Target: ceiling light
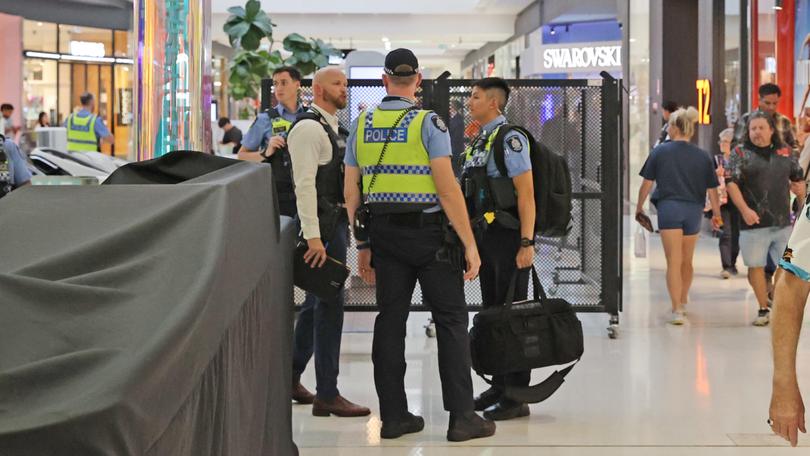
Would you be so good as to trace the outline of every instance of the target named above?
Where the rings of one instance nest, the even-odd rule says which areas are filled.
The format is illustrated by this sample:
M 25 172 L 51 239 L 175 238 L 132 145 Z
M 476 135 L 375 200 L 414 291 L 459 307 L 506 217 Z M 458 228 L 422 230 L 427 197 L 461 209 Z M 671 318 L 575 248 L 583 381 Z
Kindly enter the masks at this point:
M 550 31 L 550 35 L 554 36 L 555 34 L 556 36 L 556 28 L 553 26 L 552 26 Z
M 775 3 L 773 7 L 774 10 L 782 10 L 783 8 L 783 0 L 775 0 Z
M 382 37 L 382 41 L 385 42 L 390 42 L 389 38 L 385 37 Z

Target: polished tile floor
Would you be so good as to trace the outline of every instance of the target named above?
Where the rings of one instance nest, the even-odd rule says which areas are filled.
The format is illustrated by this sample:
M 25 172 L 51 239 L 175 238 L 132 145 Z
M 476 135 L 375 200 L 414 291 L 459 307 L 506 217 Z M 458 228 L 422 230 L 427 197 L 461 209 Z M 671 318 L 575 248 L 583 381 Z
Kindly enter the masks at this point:
M 401 456 L 521 456 L 526 455 L 569 456 L 779 455 L 810 455 L 810 437 L 802 437 L 799 449 L 788 448 L 771 434 L 766 422 L 770 391 L 770 366 L 769 329 L 751 327 L 756 311 L 754 300 L 743 275 L 724 281 L 720 279 L 716 239 L 702 238 L 695 259 L 696 275 L 689 307 L 689 325 L 674 328 L 665 323 L 668 307 L 664 277 L 664 260 L 659 238 L 650 239 L 649 259 L 633 259 L 628 238 L 625 259 L 625 311 L 622 315 L 620 338 L 611 341 L 606 335 L 607 315 L 582 315 L 586 338 L 586 355 L 569 377 L 565 385 L 547 402 L 531 406 L 531 417 L 498 424 L 498 433 L 492 438 L 457 444 L 446 443 L 447 414 L 442 409 L 435 339 L 426 339 L 423 327 L 429 315 L 415 312 L 409 322 L 407 349 L 408 372 L 405 380 L 412 412 L 424 415 L 427 424 L 424 432 L 392 441 L 379 440 L 378 400 L 374 389 L 370 354 L 373 314 L 347 313 L 339 385 L 344 396 L 372 408 L 372 417 L 353 419 L 311 417 L 309 406 L 293 406 L 294 437 L 302 455 Z M 805 387 L 810 386 L 810 337 L 803 338 L 800 349 L 799 373 Z M 314 372 L 311 364 L 302 381 L 314 388 Z M 483 390 L 484 382 L 474 377 L 477 392 Z M 548 372 L 534 372 L 534 380 L 541 380 Z

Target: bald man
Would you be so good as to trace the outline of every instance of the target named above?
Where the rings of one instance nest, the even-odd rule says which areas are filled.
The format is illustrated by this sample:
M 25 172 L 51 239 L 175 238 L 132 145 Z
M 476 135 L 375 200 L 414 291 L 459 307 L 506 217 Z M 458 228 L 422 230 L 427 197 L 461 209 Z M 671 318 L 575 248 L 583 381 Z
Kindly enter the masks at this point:
M 291 158 L 297 206 L 303 237 L 309 248 L 303 257 L 312 268 L 322 267 L 328 256 L 345 263 L 347 254 L 347 239 L 348 219 L 344 205 L 343 190 L 343 163 L 347 132 L 339 126 L 336 113 L 347 106 L 347 80 L 342 71 L 333 66 L 318 70 L 313 80 L 314 100 L 308 111 L 299 115 L 288 136 L 287 142 Z M 353 417 L 370 415 L 370 409 L 352 403 L 341 396 L 337 386 L 343 319 L 344 296 L 342 291 L 333 302 L 323 301 L 310 294 L 306 298 L 299 315 L 295 330 L 293 369 L 293 398 L 300 403 L 306 403 L 312 398 L 314 416 L 326 416 Z M 315 358 L 316 380 L 316 393 L 314 397 L 300 384 L 300 378 L 313 354 Z

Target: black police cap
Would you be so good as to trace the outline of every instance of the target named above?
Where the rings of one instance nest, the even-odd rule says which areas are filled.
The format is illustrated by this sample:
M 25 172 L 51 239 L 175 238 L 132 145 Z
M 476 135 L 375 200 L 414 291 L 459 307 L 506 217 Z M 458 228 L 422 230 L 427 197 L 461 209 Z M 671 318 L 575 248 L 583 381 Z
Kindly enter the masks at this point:
M 405 77 L 414 75 L 418 73 L 419 64 L 415 55 L 408 49 L 400 48 L 389 52 L 386 57 L 384 70 L 388 75 Z M 402 66 L 407 66 L 411 69 L 404 71 L 396 71 L 397 68 Z

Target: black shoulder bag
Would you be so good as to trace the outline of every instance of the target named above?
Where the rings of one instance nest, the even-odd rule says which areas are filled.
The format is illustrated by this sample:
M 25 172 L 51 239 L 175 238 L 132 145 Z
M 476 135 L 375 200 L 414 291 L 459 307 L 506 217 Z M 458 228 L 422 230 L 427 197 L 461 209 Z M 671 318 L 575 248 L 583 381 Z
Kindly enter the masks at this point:
M 516 270 L 511 280 L 504 305 L 486 308 L 474 317 L 470 338 L 473 368 L 488 384 L 493 385 L 484 375 L 501 375 L 575 362 L 569 366 L 554 373 L 537 385 L 525 387 L 505 386 L 504 394 L 513 400 L 524 403 L 537 403 L 546 400 L 563 384 L 564 380 L 582 356 L 584 349 L 582 326 L 571 304 L 560 298 L 548 298 L 534 268 L 531 269 L 535 299 L 517 303 L 513 303 L 517 277 L 521 271 Z
M 354 222 L 354 236 L 357 241 L 366 243 L 369 239 L 369 232 L 371 215 L 370 210 L 363 197 L 364 193 L 363 188 L 363 179 L 361 174 L 359 186 L 360 187 L 361 203 L 355 213 Z M 375 171 L 369 184 L 368 191 L 370 192 L 374 185 L 378 174 L 376 171 L 384 160 L 385 153 L 391 140 L 391 134 L 394 128 L 396 128 L 408 113 L 416 109 L 415 107 L 410 107 L 402 112 L 388 132 L 379 158 L 375 167 Z

